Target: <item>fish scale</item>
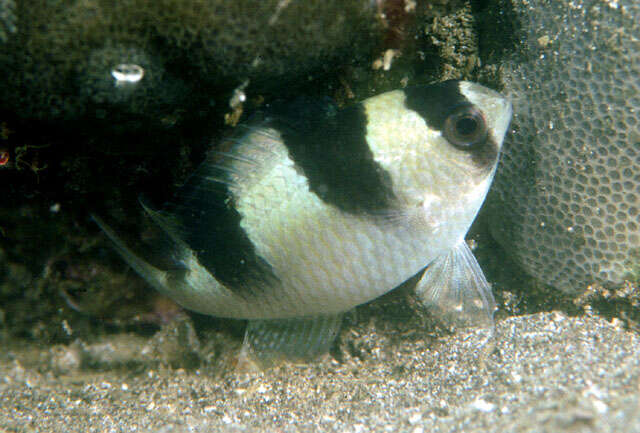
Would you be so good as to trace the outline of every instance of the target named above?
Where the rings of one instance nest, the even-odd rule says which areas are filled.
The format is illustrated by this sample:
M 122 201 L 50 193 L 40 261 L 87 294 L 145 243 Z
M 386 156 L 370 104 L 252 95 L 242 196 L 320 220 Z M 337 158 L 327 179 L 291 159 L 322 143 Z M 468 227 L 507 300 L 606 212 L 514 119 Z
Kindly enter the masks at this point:
M 402 253 L 412 242 L 388 231 L 383 231 L 366 222 L 353 221 L 355 217 L 341 214 L 316 202 L 310 192 L 306 189 L 307 198 L 299 191 L 291 191 L 283 187 L 279 190 L 286 195 L 291 194 L 296 197 L 298 203 L 307 203 L 301 207 L 293 206 L 285 215 L 253 215 L 252 218 L 264 218 L 290 222 L 269 230 L 256 225 L 260 229 L 258 234 L 249 233 L 261 254 L 272 264 L 277 274 L 297 276 L 296 281 L 301 282 L 304 287 L 285 287 L 285 292 L 301 291 L 314 294 L 323 293 L 325 299 L 334 299 L 334 305 L 322 312 L 331 313 L 343 310 L 345 305 L 356 305 L 388 291 L 388 287 L 398 285 L 407 273 L 415 274 L 421 267 L 425 252 L 411 247 L 407 253 Z M 370 251 L 359 247 L 355 234 L 369 239 L 369 244 L 378 246 Z M 310 230 L 306 227 L 298 228 L 307 221 L 321 222 L 322 231 Z M 302 257 L 302 265 L 298 270 L 290 256 Z M 383 259 L 391 256 L 402 258 L 397 264 Z M 297 314 L 307 312 L 304 304 L 296 307 Z M 274 250 L 284 246 L 288 249 L 282 254 L 274 254 Z M 371 269 L 382 269 L 382 274 L 372 274 Z M 311 303 L 307 308 L 313 313 L 317 306 Z M 248 217 L 244 224 L 251 226 L 253 221 Z M 271 206 L 278 211 L 284 210 L 276 204 Z M 273 200 L 278 196 L 266 196 Z M 278 230 L 286 225 L 287 230 Z M 421 240 L 417 240 L 420 245 L 425 243 Z

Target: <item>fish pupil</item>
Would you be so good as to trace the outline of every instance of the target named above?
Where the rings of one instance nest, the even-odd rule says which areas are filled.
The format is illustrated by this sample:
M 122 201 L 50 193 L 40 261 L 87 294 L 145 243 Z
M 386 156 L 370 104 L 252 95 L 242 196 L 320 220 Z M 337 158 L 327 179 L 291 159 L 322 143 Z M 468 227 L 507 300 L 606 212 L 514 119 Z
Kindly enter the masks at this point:
M 456 130 L 459 135 L 464 136 L 473 136 L 476 131 L 478 127 L 478 122 L 472 117 L 463 117 L 456 122 Z

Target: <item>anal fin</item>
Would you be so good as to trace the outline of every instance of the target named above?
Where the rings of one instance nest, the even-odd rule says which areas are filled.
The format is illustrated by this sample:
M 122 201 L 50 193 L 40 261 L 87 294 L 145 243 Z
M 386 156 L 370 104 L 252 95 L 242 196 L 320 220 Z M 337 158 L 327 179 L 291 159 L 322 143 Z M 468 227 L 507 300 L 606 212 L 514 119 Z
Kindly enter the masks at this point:
M 338 333 L 343 315 L 323 315 L 311 317 L 279 319 L 251 320 L 248 323 L 239 362 L 265 369 L 274 366 L 283 361 L 298 362 L 308 362 L 328 352 Z
M 493 315 L 496 307 L 491 288 L 473 254 L 464 239 L 449 252 L 437 258 L 428 266 L 416 287 L 416 292 L 422 301 L 435 315 L 447 325 L 459 327 L 479 326 L 493 331 L 494 327 Z

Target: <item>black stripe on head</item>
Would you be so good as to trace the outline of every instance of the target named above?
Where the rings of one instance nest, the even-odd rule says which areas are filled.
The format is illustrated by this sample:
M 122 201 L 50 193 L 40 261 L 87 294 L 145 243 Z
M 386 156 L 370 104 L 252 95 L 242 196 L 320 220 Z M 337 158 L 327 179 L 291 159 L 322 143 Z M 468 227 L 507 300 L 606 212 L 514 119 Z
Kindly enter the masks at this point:
M 247 299 L 257 295 L 262 295 L 266 289 L 274 286 L 278 280 L 271 267 L 256 251 L 255 247 L 240 224 L 241 216 L 233 206 L 232 195 L 228 187 L 229 175 L 211 160 L 216 156 L 212 154 L 189 179 L 177 194 L 178 201 L 169 205 L 166 212 L 175 223 L 180 237 L 194 252 L 199 262 L 203 266 L 221 283 L 228 289 Z
M 329 104 L 322 105 L 308 100 L 300 100 L 287 108 L 286 113 L 276 113 L 271 120 L 274 127 L 279 130 L 291 158 L 308 180 L 311 191 L 324 201 L 346 212 L 354 214 L 363 214 L 370 213 L 391 207 L 394 197 L 390 175 L 375 161 L 366 139 L 367 125 L 367 118 L 362 104 L 358 104 L 339 111 Z
M 466 105 L 473 105 L 460 91 L 460 81 L 452 80 L 435 84 L 404 88 L 406 97 L 405 104 L 407 108 L 416 112 L 422 117 L 430 128 L 442 132 L 448 116 L 452 114 L 456 108 Z M 470 154 L 475 165 L 479 168 L 491 169 L 498 155 L 498 147 L 491 135 L 487 134 L 486 139 L 465 150 Z M 491 127 L 487 123 L 487 128 Z

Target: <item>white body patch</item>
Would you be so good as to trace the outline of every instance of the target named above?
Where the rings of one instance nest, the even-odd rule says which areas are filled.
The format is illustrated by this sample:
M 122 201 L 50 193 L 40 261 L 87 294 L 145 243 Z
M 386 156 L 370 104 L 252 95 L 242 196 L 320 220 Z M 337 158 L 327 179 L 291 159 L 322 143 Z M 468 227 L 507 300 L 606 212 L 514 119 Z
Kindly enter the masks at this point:
M 270 263 L 283 284 L 277 295 L 264 301 L 270 305 L 260 306 L 260 311 L 268 310 L 277 311 L 277 317 L 291 317 L 314 314 L 342 312 L 377 297 L 395 287 L 416 273 L 440 251 L 427 232 L 421 233 L 406 224 L 388 224 L 382 219 L 377 223 L 370 218 L 347 214 L 324 202 L 310 190 L 306 177 L 297 172 L 283 144 L 276 140 L 269 143 L 269 153 L 273 155 L 272 164 L 265 168 L 261 181 L 248 187 L 244 186 L 236 188 L 237 208 L 242 216 L 241 225 L 255 246 L 258 254 Z M 257 143 L 246 143 L 253 146 Z

